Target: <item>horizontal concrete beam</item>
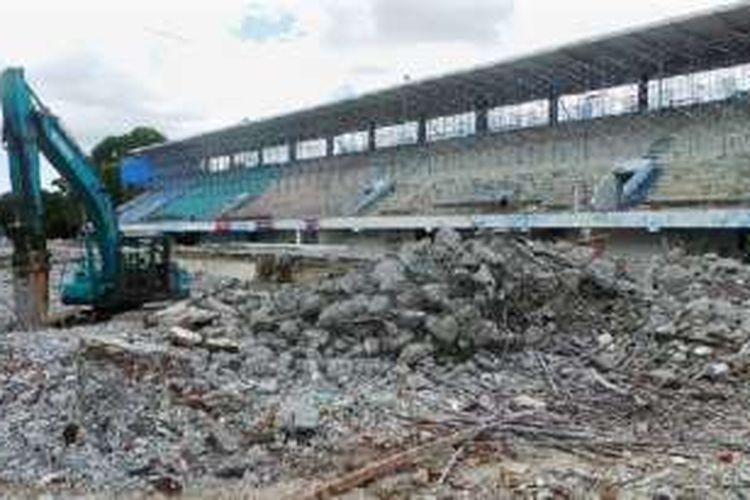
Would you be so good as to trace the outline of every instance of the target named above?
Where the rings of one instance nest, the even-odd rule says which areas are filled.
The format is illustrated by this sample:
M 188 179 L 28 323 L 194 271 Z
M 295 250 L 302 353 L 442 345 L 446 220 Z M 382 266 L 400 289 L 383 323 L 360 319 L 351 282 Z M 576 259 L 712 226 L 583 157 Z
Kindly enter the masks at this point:
M 686 210 L 652 211 L 561 213 L 459 215 L 451 216 L 415 216 L 303 219 L 273 219 L 258 221 L 194 221 L 188 222 L 172 221 L 123 225 L 122 230 L 127 234 L 160 232 L 169 233 L 252 233 L 274 231 L 313 231 L 322 230 L 354 231 L 432 230 L 444 227 L 459 229 L 490 229 L 514 231 L 526 231 L 534 229 L 641 229 L 654 232 L 664 229 L 737 229 L 750 228 L 750 210 L 740 209 L 713 209 L 709 210 Z

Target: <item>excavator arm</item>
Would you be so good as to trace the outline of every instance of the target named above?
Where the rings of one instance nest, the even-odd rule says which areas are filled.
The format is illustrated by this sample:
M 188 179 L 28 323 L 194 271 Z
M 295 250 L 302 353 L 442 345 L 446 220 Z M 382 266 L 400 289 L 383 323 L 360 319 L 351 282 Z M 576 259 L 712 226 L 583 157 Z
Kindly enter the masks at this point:
M 94 272 L 88 279 L 88 290 L 77 290 L 81 300 L 94 303 L 105 302 L 117 289 L 119 262 L 119 232 L 116 214 L 107 192 L 96 171 L 72 139 L 66 134 L 57 117 L 41 109 L 35 116 L 39 134 L 40 149 L 52 165 L 71 186 L 84 206 L 88 219 L 93 225 L 94 239 L 98 253 L 99 264 L 87 272 Z M 62 297 L 70 302 L 72 297 Z M 67 289 L 68 294 L 77 293 Z

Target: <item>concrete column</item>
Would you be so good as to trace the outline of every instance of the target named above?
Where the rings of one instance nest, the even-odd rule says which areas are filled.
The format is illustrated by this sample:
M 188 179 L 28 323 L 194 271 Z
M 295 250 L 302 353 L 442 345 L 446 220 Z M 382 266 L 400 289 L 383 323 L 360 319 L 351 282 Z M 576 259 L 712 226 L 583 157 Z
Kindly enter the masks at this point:
M 335 154 L 335 138 L 333 137 L 327 137 L 326 140 L 326 156 L 329 157 L 333 157 Z
M 648 112 L 649 100 L 649 77 L 646 75 L 642 75 L 639 81 L 638 88 L 638 112 L 643 113 Z
M 377 124 L 374 122 L 370 122 L 368 129 L 368 148 L 371 152 L 376 150 L 376 132 Z
M 418 120 L 418 124 L 417 145 L 423 145 L 427 144 L 427 121 L 426 117 L 420 117 Z

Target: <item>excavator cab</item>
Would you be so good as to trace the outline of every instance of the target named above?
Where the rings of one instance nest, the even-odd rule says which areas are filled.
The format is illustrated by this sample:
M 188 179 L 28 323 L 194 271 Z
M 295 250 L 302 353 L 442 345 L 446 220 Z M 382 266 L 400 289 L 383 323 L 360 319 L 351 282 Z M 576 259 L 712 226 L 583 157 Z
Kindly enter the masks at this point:
M 121 241 L 121 267 L 120 300 L 134 306 L 149 302 L 187 298 L 189 294 L 189 275 L 171 260 L 171 239 L 165 235 L 154 235 L 152 236 L 133 236 L 123 237 Z
M 119 280 L 112 289 L 102 289 L 103 280 L 97 271 L 99 258 L 91 238 L 91 233 L 87 232 L 84 237 L 84 256 L 76 262 L 71 272 L 63 277 L 61 296 L 64 305 L 94 305 L 101 309 L 125 309 L 139 306 L 145 303 L 187 298 L 189 294 L 189 275 L 171 260 L 172 243 L 168 236 L 162 235 L 121 236 L 119 248 L 120 256 Z

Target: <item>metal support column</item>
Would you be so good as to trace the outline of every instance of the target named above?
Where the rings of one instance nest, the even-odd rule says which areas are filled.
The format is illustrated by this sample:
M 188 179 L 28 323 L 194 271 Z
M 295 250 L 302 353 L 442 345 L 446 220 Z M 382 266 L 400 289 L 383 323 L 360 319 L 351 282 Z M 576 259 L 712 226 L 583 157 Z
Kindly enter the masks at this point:
M 549 126 L 556 126 L 559 122 L 559 91 L 554 87 L 550 90 L 549 103 Z
M 418 124 L 417 145 L 427 145 L 427 118 L 423 116 L 418 119 Z
M 643 75 L 639 81 L 638 88 L 638 112 L 643 113 L 647 112 L 649 107 L 649 78 L 647 75 Z
M 475 112 L 475 131 L 477 136 L 485 135 L 489 132 L 488 113 L 488 109 L 486 105 L 482 105 L 477 108 Z

